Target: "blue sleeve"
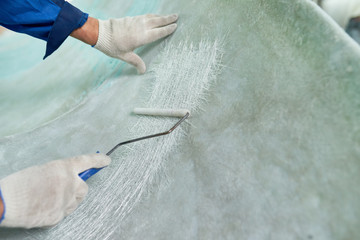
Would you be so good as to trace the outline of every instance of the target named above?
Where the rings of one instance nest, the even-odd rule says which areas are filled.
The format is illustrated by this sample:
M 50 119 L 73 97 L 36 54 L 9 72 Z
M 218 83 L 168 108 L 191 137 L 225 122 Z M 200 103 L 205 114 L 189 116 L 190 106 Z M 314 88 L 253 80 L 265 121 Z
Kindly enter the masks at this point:
M 0 189 L 0 200 L 2 201 L 3 205 L 3 213 L 1 217 L 0 215 L 0 224 L 4 219 L 6 210 L 5 205 L 5 204 L 1 191 L 1 187 Z
M 43 40 L 47 42 L 44 59 L 60 47 L 60 46 L 71 33 L 74 30 L 82 26 L 87 21 L 88 15 L 64 0 L 0 0 L 0 25 L 16 32 L 24 33 Z

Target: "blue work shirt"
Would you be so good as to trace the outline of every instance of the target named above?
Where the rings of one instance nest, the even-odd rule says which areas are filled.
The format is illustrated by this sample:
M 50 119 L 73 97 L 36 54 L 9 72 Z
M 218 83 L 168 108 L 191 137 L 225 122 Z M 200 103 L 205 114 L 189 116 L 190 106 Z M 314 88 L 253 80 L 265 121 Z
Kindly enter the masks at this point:
M 87 21 L 88 15 L 64 0 L 0 0 L 0 25 L 16 32 L 24 33 L 43 40 L 47 42 L 44 59 L 55 51 L 65 40 L 71 33 L 74 30 L 82 26 Z

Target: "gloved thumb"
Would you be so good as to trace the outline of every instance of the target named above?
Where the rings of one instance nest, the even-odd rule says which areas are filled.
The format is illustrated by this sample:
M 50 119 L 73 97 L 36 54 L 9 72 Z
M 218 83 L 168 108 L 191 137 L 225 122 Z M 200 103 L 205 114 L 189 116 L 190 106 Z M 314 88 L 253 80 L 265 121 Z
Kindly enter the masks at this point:
M 137 68 L 139 74 L 144 74 L 146 70 L 146 66 L 144 62 L 136 53 L 132 52 L 128 52 L 126 53 L 120 57 L 123 60 L 130 64 L 131 64 Z
M 110 164 L 111 160 L 109 156 L 103 154 L 99 154 L 97 153 L 95 154 L 83 155 L 74 157 L 67 160 L 68 161 L 67 163 L 71 165 L 72 169 L 78 174 L 83 172 L 86 170 L 93 168 L 101 168 L 106 166 Z

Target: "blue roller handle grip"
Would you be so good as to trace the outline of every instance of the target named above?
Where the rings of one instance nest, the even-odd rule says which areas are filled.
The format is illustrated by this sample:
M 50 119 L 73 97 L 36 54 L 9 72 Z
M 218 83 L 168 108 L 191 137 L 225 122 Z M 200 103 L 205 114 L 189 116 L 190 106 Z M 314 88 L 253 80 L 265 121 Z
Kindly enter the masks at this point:
M 92 176 L 102 169 L 104 168 L 92 168 L 87 170 L 86 170 L 80 173 L 79 176 L 85 181 L 87 180 Z M 100 153 L 98 150 L 96 153 Z
M 87 170 L 86 170 L 83 172 L 78 175 L 85 181 L 88 180 L 91 176 L 95 174 L 102 169 L 104 168 L 92 168 Z

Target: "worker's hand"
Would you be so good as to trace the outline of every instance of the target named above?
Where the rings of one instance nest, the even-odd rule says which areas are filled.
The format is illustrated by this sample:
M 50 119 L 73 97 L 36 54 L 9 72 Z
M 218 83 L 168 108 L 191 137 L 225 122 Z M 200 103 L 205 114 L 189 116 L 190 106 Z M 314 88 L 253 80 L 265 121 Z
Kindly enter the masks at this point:
M 148 14 L 142 16 L 119 18 L 121 19 L 112 19 L 104 21 L 99 19 L 99 33 L 97 42 L 95 48 L 101 51 L 111 57 L 118 58 L 135 66 L 139 73 L 143 74 L 146 70 L 146 66 L 143 60 L 138 55 L 133 52 L 133 50 L 141 46 L 155 41 L 169 35 L 174 32 L 177 26 L 176 22 L 179 16 L 175 14 L 173 15 L 163 16 Z
M 86 155 L 60 160 L 55 160 L 43 165 L 31 167 L 15 173 L 6 177 L 0 181 L 0 186 L 5 209 L 4 219 L 0 226 L 29 228 L 51 226 L 55 225 L 66 216 L 73 212 L 85 197 L 88 191 L 88 186 L 77 174 L 91 168 L 100 168 L 108 165 L 111 161 L 108 156 L 100 154 L 93 154 L 91 155 Z

